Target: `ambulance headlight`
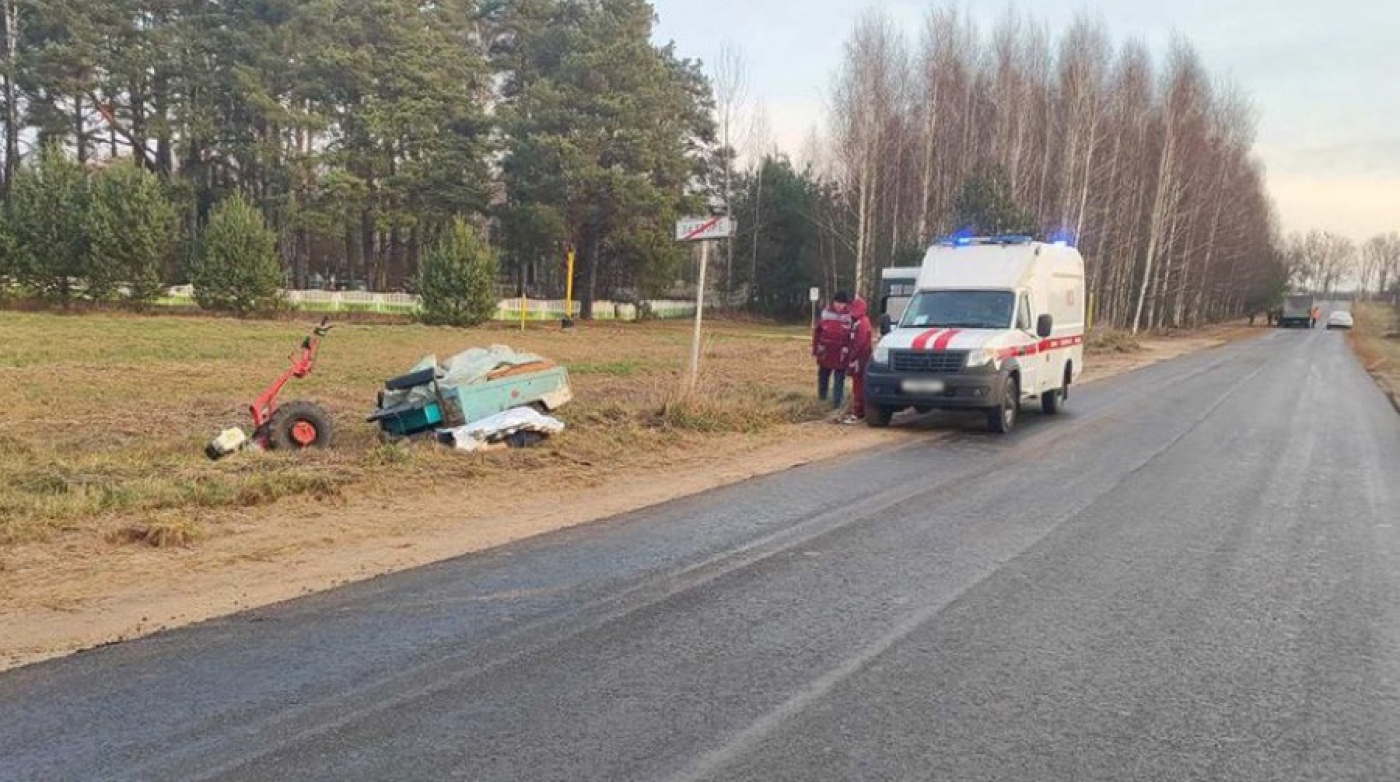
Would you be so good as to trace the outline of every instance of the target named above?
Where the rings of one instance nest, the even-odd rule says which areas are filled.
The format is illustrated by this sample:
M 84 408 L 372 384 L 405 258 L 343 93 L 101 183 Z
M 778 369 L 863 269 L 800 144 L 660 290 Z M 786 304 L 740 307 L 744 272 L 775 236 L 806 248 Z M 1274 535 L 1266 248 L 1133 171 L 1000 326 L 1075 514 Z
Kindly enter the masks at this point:
M 996 349 L 985 348 L 971 351 L 968 356 L 967 368 L 978 368 L 994 364 L 997 358 L 997 353 Z
M 887 345 L 880 343 L 875 348 L 872 357 L 872 364 L 882 366 L 888 365 L 890 358 L 890 349 Z

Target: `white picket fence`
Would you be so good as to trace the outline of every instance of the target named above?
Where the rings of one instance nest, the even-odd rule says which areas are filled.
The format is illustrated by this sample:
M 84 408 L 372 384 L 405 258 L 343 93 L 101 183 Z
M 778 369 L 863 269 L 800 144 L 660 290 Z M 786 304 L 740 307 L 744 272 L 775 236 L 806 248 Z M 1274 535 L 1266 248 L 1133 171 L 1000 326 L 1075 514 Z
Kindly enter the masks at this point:
M 416 295 L 401 293 L 378 293 L 358 291 L 283 290 L 283 298 L 294 309 L 310 312 L 356 312 L 411 315 L 418 311 L 420 303 Z M 513 322 L 522 320 L 522 304 L 526 321 L 553 321 L 562 319 L 565 314 L 565 302 L 561 300 L 511 298 L 499 301 L 495 320 Z M 594 318 L 600 320 L 635 321 L 638 317 L 637 304 L 601 300 L 594 303 Z M 672 319 L 693 317 L 696 309 L 693 301 L 653 300 L 646 303 L 655 318 Z M 179 286 L 169 290 L 167 295 L 160 303 L 172 306 L 195 306 L 193 287 Z M 581 306 L 576 300 L 572 305 L 573 317 L 579 317 Z

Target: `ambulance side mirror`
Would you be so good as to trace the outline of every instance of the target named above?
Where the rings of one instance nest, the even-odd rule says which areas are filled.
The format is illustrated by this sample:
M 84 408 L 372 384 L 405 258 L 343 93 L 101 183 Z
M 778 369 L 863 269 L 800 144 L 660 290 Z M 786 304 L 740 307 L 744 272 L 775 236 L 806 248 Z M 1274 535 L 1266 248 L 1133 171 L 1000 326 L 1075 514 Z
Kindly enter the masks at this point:
M 893 329 L 893 321 L 891 315 L 888 313 L 883 313 L 880 318 L 880 330 L 881 336 L 885 336 L 891 333 Z
M 1047 313 L 1039 317 L 1037 323 L 1037 328 L 1036 332 L 1038 337 L 1042 339 L 1047 339 L 1053 334 L 1053 317 Z

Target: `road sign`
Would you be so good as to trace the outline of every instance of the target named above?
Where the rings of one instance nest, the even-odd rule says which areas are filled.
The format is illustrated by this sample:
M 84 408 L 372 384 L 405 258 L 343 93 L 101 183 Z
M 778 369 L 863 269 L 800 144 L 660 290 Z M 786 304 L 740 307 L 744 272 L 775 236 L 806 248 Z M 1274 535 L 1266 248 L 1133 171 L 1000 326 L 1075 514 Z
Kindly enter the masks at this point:
M 809 301 L 814 304 L 820 301 L 820 289 L 817 287 L 811 287 L 809 293 Z
M 711 217 L 685 218 L 676 222 L 676 241 L 686 242 L 701 241 L 730 238 L 734 235 L 735 224 L 732 218 L 724 216 Z

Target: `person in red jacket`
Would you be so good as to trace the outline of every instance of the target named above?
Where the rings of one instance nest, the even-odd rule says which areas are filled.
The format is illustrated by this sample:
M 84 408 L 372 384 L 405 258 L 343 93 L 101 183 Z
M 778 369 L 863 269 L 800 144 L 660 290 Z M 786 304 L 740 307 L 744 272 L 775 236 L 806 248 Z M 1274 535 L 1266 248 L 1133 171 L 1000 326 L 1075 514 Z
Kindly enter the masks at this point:
M 843 423 L 850 424 L 862 423 L 865 416 L 864 383 L 864 375 L 873 353 L 873 330 L 868 315 L 868 304 L 859 296 L 851 303 L 851 319 L 852 317 L 850 360 L 848 371 L 853 379 L 853 399 L 852 414 L 843 419 Z
M 814 328 L 812 343 L 812 354 L 818 365 L 818 398 L 824 402 L 830 400 L 833 408 L 838 410 L 843 406 L 845 389 L 845 374 L 850 362 L 851 335 L 853 323 L 849 306 L 849 297 L 844 293 L 836 293 L 831 304 L 824 309 Z

